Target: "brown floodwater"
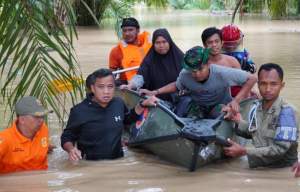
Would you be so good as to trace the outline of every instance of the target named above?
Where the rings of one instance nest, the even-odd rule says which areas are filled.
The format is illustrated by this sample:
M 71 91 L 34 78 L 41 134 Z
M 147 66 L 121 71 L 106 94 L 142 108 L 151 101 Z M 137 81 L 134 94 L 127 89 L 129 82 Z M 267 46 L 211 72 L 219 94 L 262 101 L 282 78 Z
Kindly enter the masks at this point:
M 66 153 L 59 147 L 49 156 L 49 171 L 43 171 L 18 173 L 0 176 L 0 191 L 22 191 L 41 192 L 45 191 L 62 192 L 91 192 L 96 191 L 145 192 L 186 191 L 200 191 L 251 192 L 266 191 L 270 192 L 293 191 L 300 191 L 300 179 L 294 179 L 290 168 L 272 169 L 260 169 L 250 170 L 247 166 L 247 162 L 245 158 L 230 160 L 206 166 L 192 173 L 183 168 L 174 165 L 159 159 L 159 157 L 125 148 L 125 157 L 117 160 L 92 162 L 86 161 L 81 161 L 76 164 L 68 162 Z M 300 105 L 300 21 L 273 21 L 257 16 L 252 16 L 236 22 L 245 34 L 244 45 L 249 51 L 253 59 L 258 66 L 267 62 L 274 62 L 282 65 L 285 71 L 285 87 L 281 94 L 299 109 Z M 140 20 L 143 28 L 151 32 L 156 28 L 163 27 L 167 28 L 174 40 L 184 51 L 193 46 L 201 44 L 201 33 L 207 27 L 212 26 L 221 27 L 230 21 L 230 15 L 209 15 L 194 11 L 170 11 L 145 13 L 144 11 L 136 12 L 136 17 Z M 78 28 L 79 38 L 75 45 L 84 77 L 99 67 L 107 67 L 109 50 L 118 42 L 113 30 L 109 28 L 100 29 L 94 28 Z M 61 128 L 55 123 L 50 124 L 52 139 L 58 146 Z

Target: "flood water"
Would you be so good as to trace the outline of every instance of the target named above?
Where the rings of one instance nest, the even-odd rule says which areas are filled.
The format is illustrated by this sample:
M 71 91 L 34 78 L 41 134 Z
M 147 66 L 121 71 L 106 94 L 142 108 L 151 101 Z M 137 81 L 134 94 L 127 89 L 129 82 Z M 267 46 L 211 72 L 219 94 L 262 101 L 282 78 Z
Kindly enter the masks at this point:
M 41 192 L 45 191 L 62 192 L 108 191 L 135 192 L 194 191 L 256 192 L 261 191 L 273 192 L 290 191 L 300 191 L 300 179 L 295 179 L 289 168 L 275 169 L 262 169 L 250 170 L 247 166 L 247 161 L 243 158 L 209 165 L 192 173 L 185 169 L 163 161 L 152 155 L 126 149 L 125 157 L 117 160 L 92 162 L 82 161 L 75 165 L 68 162 L 66 153 L 58 147 L 49 158 L 49 171 L 18 173 L 4 176 L 0 176 L 0 191 L 22 191 Z M 259 65 L 268 62 L 278 63 L 284 68 L 286 85 L 281 95 L 300 110 L 300 21 L 270 21 L 257 16 L 252 16 L 236 22 L 245 34 L 244 45 L 249 51 L 254 61 Z M 184 51 L 193 46 L 201 44 L 201 33 L 207 27 L 212 26 L 221 27 L 231 21 L 229 15 L 206 15 L 195 11 L 183 12 L 166 12 L 160 12 L 143 14 L 137 13 L 137 17 L 141 22 L 141 26 L 150 32 L 159 27 L 166 27 L 177 44 Z M 116 44 L 117 40 L 112 29 L 79 28 L 79 39 L 76 43 L 76 49 L 84 76 L 101 67 L 107 67 L 109 50 Z M 57 143 L 61 128 L 50 125 L 53 143 Z

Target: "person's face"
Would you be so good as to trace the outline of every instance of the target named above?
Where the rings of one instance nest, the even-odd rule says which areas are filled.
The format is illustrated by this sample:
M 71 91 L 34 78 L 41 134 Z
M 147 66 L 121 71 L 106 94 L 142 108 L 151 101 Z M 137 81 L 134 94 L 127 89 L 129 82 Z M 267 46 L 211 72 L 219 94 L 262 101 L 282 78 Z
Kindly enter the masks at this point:
M 275 101 L 278 97 L 282 88 L 284 87 L 284 83 L 280 78 L 276 70 L 274 69 L 273 69 L 270 71 L 262 70 L 259 75 L 258 78 L 258 85 L 259 91 L 262 97 L 265 101 Z
M 20 115 L 19 120 L 24 128 L 29 131 L 33 134 L 34 134 L 39 130 L 42 125 L 44 121 L 44 117 L 35 116 L 29 115 L 23 115 L 25 116 L 21 116 Z
M 108 104 L 112 99 L 114 95 L 115 87 L 113 76 L 110 75 L 105 77 L 100 78 L 96 78 L 96 82 L 95 83 L 91 85 L 91 90 L 94 95 L 94 97 L 95 101 L 101 106 L 105 108 Z
M 223 50 L 229 52 L 235 51 L 240 44 L 241 44 L 242 40 L 242 37 L 240 40 L 234 41 L 223 41 Z
M 131 26 L 126 26 L 122 28 L 122 36 L 125 42 L 129 44 L 131 44 L 135 42 L 139 33 L 139 29 L 135 27 Z
M 213 35 L 206 40 L 205 45 L 206 48 L 211 48 L 210 54 L 212 55 L 216 55 L 221 54 L 222 44 L 222 42 L 219 35 L 217 34 L 215 34 Z
M 162 55 L 163 55 L 167 54 L 168 50 L 169 52 L 170 46 L 168 42 L 164 37 L 160 36 L 159 35 L 155 41 L 154 46 L 154 50 L 158 53 Z
M 205 80 L 208 79 L 209 75 L 209 67 L 206 63 L 204 66 L 203 64 L 201 69 L 193 70 L 192 71 L 192 76 L 196 81 L 200 82 Z

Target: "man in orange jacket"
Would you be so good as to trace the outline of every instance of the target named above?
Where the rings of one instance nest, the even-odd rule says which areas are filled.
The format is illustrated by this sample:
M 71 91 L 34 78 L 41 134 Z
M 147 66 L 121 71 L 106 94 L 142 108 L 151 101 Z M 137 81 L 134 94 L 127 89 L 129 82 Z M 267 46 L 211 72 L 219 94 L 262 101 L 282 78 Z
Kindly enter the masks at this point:
M 147 53 L 151 46 L 151 38 L 149 33 L 145 31 L 140 34 L 140 27 L 138 21 L 132 17 L 127 18 L 123 18 L 121 26 L 122 30 L 122 39 L 111 51 L 109 57 L 109 68 L 114 71 L 114 70 L 123 69 L 131 67 L 139 66 Z M 130 71 L 120 74 L 120 83 L 125 84 L 137 73 L 137 69 L 132 71 Z
M 26 96 L 18 101 L 15 108 L 17 116 L 17 120 L 13 122 L 12 126 L 0 132 L 0 173 L 6 173 L 19 171 L 32 170 L 43 170 L 48 168 L 47 157 L 49 147 L 48 138 L 49 140 L 48 128 L 44 122 L 44 118 L 50 111 L 45 110 L 40 101 L 34 97 L 30 96 Z

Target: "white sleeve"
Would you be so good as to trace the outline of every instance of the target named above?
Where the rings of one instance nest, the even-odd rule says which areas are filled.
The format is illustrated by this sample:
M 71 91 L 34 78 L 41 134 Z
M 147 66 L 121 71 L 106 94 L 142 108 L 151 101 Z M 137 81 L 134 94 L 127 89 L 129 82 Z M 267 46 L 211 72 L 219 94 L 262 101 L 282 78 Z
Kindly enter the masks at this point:
M 131 88 L 136 89 L 137 89 L 141 88 L 144 84 L 144 79 L 142 75 L 138 75 L 138 74 L 136 75 L 129 81 L 130 85 L 131 83 L 133 87 Z

